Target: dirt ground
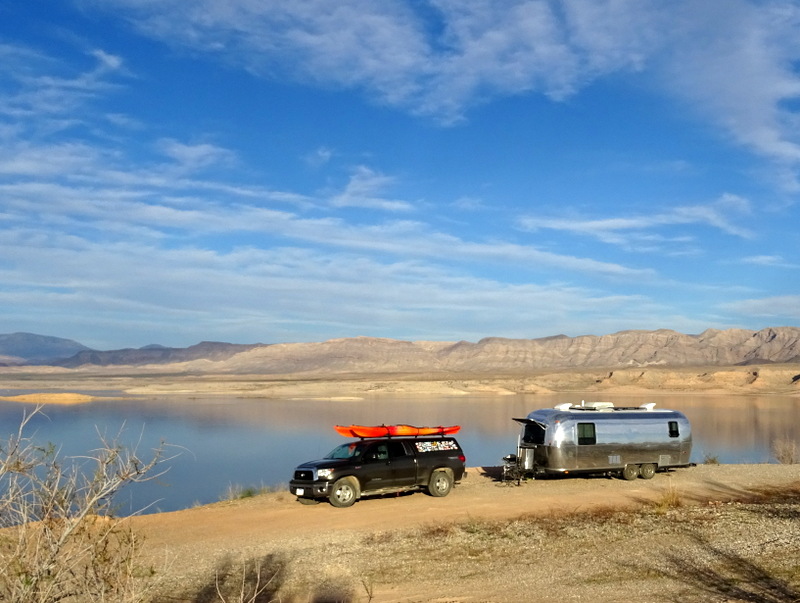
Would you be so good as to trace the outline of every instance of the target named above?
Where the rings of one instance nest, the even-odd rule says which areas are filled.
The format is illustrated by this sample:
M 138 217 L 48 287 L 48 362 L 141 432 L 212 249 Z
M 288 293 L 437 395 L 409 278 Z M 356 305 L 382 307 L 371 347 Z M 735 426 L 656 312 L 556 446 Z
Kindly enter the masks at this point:
M 720 565 L 719 555 L 751 554 L 759 559 L 795 559 L 794 573 L 800 548 L 800 501 L 794 500 L 783 515 L 750 514 L 728 501 L 754 501 L 755 492 L 771 487 L 800 492 L 800 465 L 702 465 L 658 474 L 651 480 L 628 481 L 604 477 L 534 480 L 519 486 L 498 481 L 498 468 L 471 468 L 466 479 L 445 498 L 434 498 L 421 493 L 365 499 L 344 510 L 325 503 L 312 506 L 301 505 L 286 491 L 170 513 L 133 517 L 134 528 L 145 537 L 145 553 L 170 578 L 171 600 L 200 601 L 197 597 L 180 598 L 184 588 L 211 580 L 226 557 L 236 566 L 251 558 L 268 559 L 274 571 L 273 601 L 468 602 L 495 601 L 675 601 L 800 600 L 800 591 L 795 598 L 755 599 L 724 595 L 726 584 L 703 595 L 701 584 L 710 577 L 699 573 L 697 589 L 688 591 L 684 581 L 668 574 L 687 559 L 708 558 Z M 643 510 L 617 516 L 616 509 Z M 772 546 L 771 553 L 764 558 L 764 546 Z

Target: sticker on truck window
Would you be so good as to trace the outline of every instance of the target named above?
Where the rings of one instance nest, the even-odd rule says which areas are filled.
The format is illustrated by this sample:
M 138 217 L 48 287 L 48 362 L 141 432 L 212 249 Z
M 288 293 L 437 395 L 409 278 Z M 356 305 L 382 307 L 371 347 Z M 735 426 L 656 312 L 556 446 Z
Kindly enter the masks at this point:
M 438 440 L 434 441 L 416 441 L 415 444 L 417 451 L 422 453 L 440 451 L 458 450 L 458 446 L 456 442 L 452 440 Z

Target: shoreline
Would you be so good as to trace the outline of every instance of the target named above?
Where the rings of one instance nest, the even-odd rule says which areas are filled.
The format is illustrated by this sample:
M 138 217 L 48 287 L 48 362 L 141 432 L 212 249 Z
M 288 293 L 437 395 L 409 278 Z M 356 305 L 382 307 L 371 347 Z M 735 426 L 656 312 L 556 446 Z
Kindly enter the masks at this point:
M 515 374 L 493 373 L 446 374 L 394 373 L 291 374 L 287 375 L 215 373 L 211 372 L 179 372 L 179 366 L 116 367 L 98 367 L 74 369 L 55 369 L 51 367 L 0 367 L 0 399 L 28 403 L 87 403 L 101 399 L 169 397 L 207 397 L 309 399 L 342 401 L 361 400 L 388 395 L 397 396 L 439 396 L 448 397 L 574 394 L 582 393 L 600 399 L 606 394 L 640 396 L 676 395 L 774 395 L 800 397 L 800 364 L 699 367 L 649 367 L 536 371 Z

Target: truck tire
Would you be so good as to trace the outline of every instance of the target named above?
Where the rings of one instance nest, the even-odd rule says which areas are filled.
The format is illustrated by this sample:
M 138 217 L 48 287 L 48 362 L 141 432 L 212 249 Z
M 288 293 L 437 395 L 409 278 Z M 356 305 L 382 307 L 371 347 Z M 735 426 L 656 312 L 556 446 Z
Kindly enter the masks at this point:
M 447 470 L 440 469 L 432 472 L 427 489 L 427 492 L 434 497 L 442 497 L 447 496 L 452 488 L 453 482 L 453 478 Z
M 356 501 L 360 494 L 358 482 L 354 477 L 342 477 L 333 484 L 331 492 L 329 496 L 329 502 L 335 507 L 342 508 L 352 506 Z
M 624 467 L 622 474 L 623 479 L 628 480 L 635 480 L 639 476 L 640 470 L 638 465 L 633 464 L 629 464 Z
M 656 472 L 656 468 L 655 464 L 650 463 L 644 464 L 640 466 L 639 476 L 643 479 L 650 479 L 654 476 Z

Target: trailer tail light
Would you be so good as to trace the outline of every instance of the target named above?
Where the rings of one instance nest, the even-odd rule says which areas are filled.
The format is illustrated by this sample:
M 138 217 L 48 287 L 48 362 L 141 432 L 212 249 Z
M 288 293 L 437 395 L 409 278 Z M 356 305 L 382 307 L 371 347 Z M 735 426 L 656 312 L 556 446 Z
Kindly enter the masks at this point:
M 466 462 L 466 458 L 464 454 L 460 454 L 459 457 L 458 457 L 461 462 L 464 463 Z

